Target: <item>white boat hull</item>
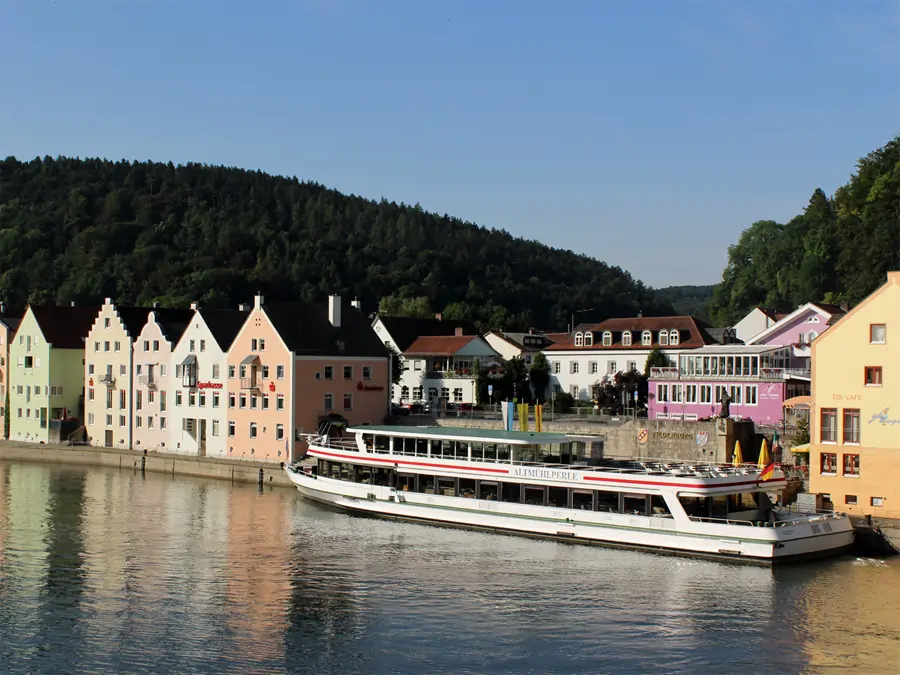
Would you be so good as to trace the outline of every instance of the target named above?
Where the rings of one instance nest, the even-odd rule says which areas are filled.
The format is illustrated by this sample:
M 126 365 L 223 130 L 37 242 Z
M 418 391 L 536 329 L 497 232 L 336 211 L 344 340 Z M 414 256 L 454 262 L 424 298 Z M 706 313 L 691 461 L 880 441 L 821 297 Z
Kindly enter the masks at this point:
M 287 472 L 303 497 L 341 509 L 365 515 L 549 538 L 579 543 L 641 549 L 680 555 L 725 559 L 765 565 L 832 555 L 849 548 L 853 542 L 853 528 L 848 518 L 815 519 L 777 527 L 769 527 L 705 522 L 669 517 L 645 516 L 579 510 L 400 491 L 390 487 L 356 483 L 305 474 L 286 467 Z

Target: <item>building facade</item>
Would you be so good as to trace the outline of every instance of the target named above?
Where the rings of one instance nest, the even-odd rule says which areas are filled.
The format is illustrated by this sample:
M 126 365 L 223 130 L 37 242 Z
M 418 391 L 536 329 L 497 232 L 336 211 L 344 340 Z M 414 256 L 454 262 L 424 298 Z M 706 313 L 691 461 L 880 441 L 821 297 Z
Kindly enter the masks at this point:
M 227 352 L 247 318 L 249 312 L 242 310 L 220 310 L 198 309 L 172 352 L 167 406 L 171 422 L 169 430 L 169 451 L 199 456 L 228 457 L 228 419 L 230 397 L 241 394 L 237 378 L 228 378 Z
M 505 362 L 514 358 L 522 358 L 527 368 L 533 364 L 534 356 L 554 342 L 544 335 L 533 331 L 526 333 L 517 333 L 498 331 L 491 331 L 483 336 L 488 343 L 499 355 Z
M 714 343 L 703 323 L 693 317 L 674 316 L 645 318 L 641 317 L 610 319 L 600 323 L 579 326 L 568 338 L 559 340 L 543 350 L 551 368 L 551 385 L 559 391 L 568 393 L 578 400 L 592 400 L 593 386 L 607 376 L 614 376 L 617 372 L 644 371 L 647 357 L 655 347 L 666 353 L 674 367 L 682 353 Z
M 10 346 L 9 391 L 10 439 L 42 443 L 63 441 L 81 426 L 84 385 L 84 339 L 99 308 L 93 307 L 35 307 L 28 307 Z
M 737 340 L 746 343 L 776 323 L 777 319 L 774 313 L 767 312 L 759 307 L 755 307 L 733 326 Z
M 10 343 L 21 321 L 23 312 L 14 312 L 9 310 L 4 303 L 0 303 L 0 420 L 2 420 L 2 428 L 0 428 L 0 438 L 6 438 L 7 433 L 8 421 L 6 406 L 8 392 L 7 388 L 9 372 L 9 359 Z
M 892 368 L 900 362 L 900 296 L 900 272 L 890 272 L 885 283 L 812 343 L 812 380 L 810 438 L 810 491 L 823 496 L 825 504 L 854 515 L 899 519 L 900 515 L 900 383 L 900 371 Z
M 403 369 L 400 384 L 400 402 L 427 401 L 433 405 L 446 407 L 447 403 L 476 403 L 476 375 L 480 368 L 500 364 L 501 358 L 497 351 L 482 337 L 475 335 L 464 335 L 461 326 L 453 336 L 440 336 L 420 337 L 403 352 Z
M 790 348 L 790 368 L 797 370 L 809 370 L 811 361 L 811 346 L 813 342 L 846 313 L 846 309 L 822 303 L 807 303 L 788 315 L 786 315 L 747 342 L 752 345 L 776 345 Z

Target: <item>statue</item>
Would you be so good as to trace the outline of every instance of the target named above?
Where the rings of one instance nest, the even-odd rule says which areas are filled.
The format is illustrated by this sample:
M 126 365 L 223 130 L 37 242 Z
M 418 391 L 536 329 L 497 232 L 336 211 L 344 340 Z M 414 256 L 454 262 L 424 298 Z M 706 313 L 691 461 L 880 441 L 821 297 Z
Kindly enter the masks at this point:
M 719 417 L 722 419 L 726 419 L 730 417 L 730 398 L 729 394 L 724 390 L 720 399 L 721 407 L 721 411 Z

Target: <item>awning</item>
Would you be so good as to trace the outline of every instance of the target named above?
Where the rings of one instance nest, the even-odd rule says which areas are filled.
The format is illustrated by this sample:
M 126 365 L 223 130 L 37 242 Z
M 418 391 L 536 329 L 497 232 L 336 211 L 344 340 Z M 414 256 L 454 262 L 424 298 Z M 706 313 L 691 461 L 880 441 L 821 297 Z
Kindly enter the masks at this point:
M 796 396 L 784 401 L 783 406 L 786 408 L 812 408 L 814 405 L 813 397 L 809 395 L 805 395 L 803 396 Z
M 810 443 L 806 443 L 804 444 L 796 445 L 791 448 L 791 452 L 800 454 L 805 453 L 810 453 Z
M 259 362 L 259 357 L 255 354 L 251 354 L 243 359 L 240 364 L 240 365 L 244 366 L 248 365 L 252 365 Z
M 184 366 L 193 365 L 197 363 L 197 359 L 195 355 L 191 354 L 190 353 L 183 361 L 181 365 Z

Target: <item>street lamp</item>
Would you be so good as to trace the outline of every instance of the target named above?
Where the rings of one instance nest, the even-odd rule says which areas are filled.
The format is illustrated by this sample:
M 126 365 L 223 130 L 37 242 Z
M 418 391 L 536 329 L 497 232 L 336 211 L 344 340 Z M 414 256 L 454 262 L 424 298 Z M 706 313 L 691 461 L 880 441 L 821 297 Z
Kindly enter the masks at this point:
M 586 309 L 576 310 L 572 312 L 571 317 L 571 325 L 570 330 L 573 331 L 575 330 L 575 318 L 576 314 L 578 314 L 595 311 L 592 307 L 591 309 Z

